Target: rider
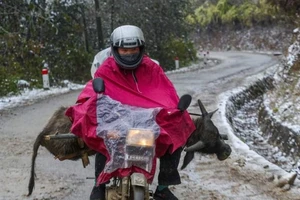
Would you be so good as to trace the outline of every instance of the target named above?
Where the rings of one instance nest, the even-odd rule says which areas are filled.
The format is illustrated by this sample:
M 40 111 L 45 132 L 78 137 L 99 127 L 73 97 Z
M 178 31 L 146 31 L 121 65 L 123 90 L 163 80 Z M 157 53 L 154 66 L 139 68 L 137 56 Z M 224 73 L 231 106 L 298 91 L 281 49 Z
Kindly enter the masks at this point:
M 97 53 L 94 57 L 93 64 L 92 62 L 91 69 L 91 74 L 92 78 L 94 78 L 94 74 L 97 70 L 100 65 L 101 67 L 101 65 L 107 58 L 111 56 L 111 47 L 107 47 L 109 48 L 106 48 Z M 159 65 L 159 62 L 156 60 L 151 58 L 151 60 L 155 62 L 155 63 Z
M 162 107 L 167 109 L 163 115 L 164 120 L 157 119 L 163 133 L 158 138 L 156 142 L 156 155 L 160 160 L 158 180 L 158 185 L 154 194 L 155 200 L 177 200 L 178 198 L 169 190 L 168 186 L 180 184 L 181 182 L 178 170 L 177 171 L 182 149 L 191 133 L 196 129 L 192 120 L 186 111 L 180 114 L 175 122 L 173 117 L 168 118 L 176 107 L 179 100 L 175 87 L 167 77 L 160 66 L 145 55 L 145 41 L 143 33 L 141 29 L 135 26 L 129 25 L 117 27 L 110 36 L 111 46 L 111 52 L 112 56 L 106 59 L 102 65 L 95 72 L 94 77 L 100 77 L 104 80 L 105 86 L 105 94 L 109 96 L 113 99 L 129 105 L 148 108 Z M 96 184 L 93 188 L 90 196 L 90 200 L 105 200 L 105 184 Z M 106 160 L 106 156 L 97 152 L 95 163 L 95 173 L 96 179 L 104 168 Z M 75 135 L 76 129 L 80 135 L 79 129 L 84 126 L 73 124 L 72 131 Z M 78 102 L 86 101 L 86 95 L 80 95 Z M 97 148 L 97 142 L 91 142 L 94 148 Z M 86 138 L 85 143 L 91 140 Z M 83 120 L 85 124 L 88 121 Z M 90 136 L 94 139 L 94 136 Z
M 107 58 L 111 56 L 111 48 L 109 47 L 107 48 L 106 48 L 97 53 L 94 57 L 93 64 L 92 62 L 91 69 L 91 74 L 92 78 L 94 78 L 94 74 L 98 68 Z

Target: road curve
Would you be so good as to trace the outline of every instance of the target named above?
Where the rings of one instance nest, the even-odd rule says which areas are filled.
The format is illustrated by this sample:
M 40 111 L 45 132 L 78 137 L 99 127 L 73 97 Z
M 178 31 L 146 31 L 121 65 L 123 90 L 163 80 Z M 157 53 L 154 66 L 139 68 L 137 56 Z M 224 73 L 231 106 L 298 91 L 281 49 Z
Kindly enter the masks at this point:
M 0 175 L 0 200 L 22 199 L 35 200 L 43 199 L 64 200 L 77 200 L 88 199 L 94 181 L 85 177 L 93 177 L 94 162 L 92 157 L 90 166 L 83 168 L 81 162 L 67 161 L 60 162 L 56 160 L 41 146 L 36 163 L 36 185 L 31 197 L 26 197 L 30 171 L 30 163 L 33 143 L 37 135 L 43 128 L 55 110 L 60 106 L 66 106 L 74 104 L 79 91 L 75 91 L 64 95 L 49 97 L 31 105 L 27 105 L 0 112 L 0 156 L 1 160 Z M 248 159 L 244 155 L 240 156 L 234 151 L 232 157 L 223 162 L 218 162 L 214 156 L 197 156 L 186 169 L 181 172 L 182 184 L 172 188 L 180 200 L 186 199 L 213 199 L 217 200 L 232 199 L 294 199 L 294 193 L 283 193 L 275 188 L 260 174 L 242 167 L 240 163 Z M 266 55 L 236 52 L 217 53 L 212 51 L 209 56 L 223 61 L 217 65 L 210 63 L 206 65 L 199 63 L 199 69 L 183 73 L 172 73 L 168 75 L 177 88 L 179 96 L 189 92 L 193 97 L 193 101 L 189 111 L 199 112 L 196 101 L 200 97 L 207 109 L 211 110 L 219 107 L 219 95 L 244 83 L 245 77 L 261 73 L 278 62 L 275 57 Z M 216 114 L 217 126 L 223 128 L 219 114 Z

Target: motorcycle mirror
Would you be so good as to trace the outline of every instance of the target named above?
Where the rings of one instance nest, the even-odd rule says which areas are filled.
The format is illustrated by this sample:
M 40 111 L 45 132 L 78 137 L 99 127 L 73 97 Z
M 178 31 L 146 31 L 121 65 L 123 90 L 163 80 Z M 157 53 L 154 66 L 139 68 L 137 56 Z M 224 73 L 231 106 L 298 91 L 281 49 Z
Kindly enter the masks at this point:
M 102 78 L 97 78 L 93 79 L 92 83 L 94 91 L 97 93 L 100 93 L 105 91 L 105 87 L 104 82 Z
M 192 99 L 191 95 L 187 94 L 186 94 L 182 96 L 181 95 L 177 108 L 181 111 L 187 110 L 187 108 L 188 108 L 190 104 Z

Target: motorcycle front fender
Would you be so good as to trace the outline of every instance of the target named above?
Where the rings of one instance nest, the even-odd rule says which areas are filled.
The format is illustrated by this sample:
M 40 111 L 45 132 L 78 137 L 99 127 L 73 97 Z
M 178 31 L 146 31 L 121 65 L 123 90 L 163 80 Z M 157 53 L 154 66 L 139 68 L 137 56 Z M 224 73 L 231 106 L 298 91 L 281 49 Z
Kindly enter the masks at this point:
M 146 187 L 147 185 L 147 180 L 145 176 L 141 173 L 133 173 L 131 176 L 131 184 L 134 186 Z

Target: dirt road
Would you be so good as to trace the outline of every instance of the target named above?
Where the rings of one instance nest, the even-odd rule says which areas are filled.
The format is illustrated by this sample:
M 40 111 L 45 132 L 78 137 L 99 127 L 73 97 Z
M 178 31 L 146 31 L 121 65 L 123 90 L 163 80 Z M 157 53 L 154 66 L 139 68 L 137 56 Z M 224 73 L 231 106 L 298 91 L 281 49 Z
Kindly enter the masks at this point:
M 188 111 L 199 112 L 195 101 L 200 98 L 209 110 L 219 108 L 213 119 L 221 132 L 229 135 L 228 143 L 232 145 L 233 151 L 229 159 L 223 162 L 219 161 L 213 156 L 201 155 L 197 154 L 192 162 L 186 169 L 181 171 L 182 184 L 171 188 L 180 200 L 200 199 L 209 200 L 229 200 L 286 199 L 300 200 L 300 190 L 298 181 L 292 186 L 277 187 L 276 184 L 283 182 L 284 178 L 292 176 L 275 165 L 267 162 L 261 157 L 248 149 L 246 145 L 236 139 L 224 118 L 225 93 L 246 83 L 245 77 L 263 73 L 268 68 L 275 65 L 277 61 L 271 56 L 246 54 L 242 53 L 230 52 L 224 54 L 211 52 L 210 56 L 224 60 L 220 65 L 207 65 L 199 64 L 199 69 L 191 72 L 169 74 L 177 89 L 179 94 L 190 93 L 193 97 L 193 102 Z M 17 200 L 21 199 L 36 200 L 77 200 L 88 199 L 94 181 L 86 178 L 94 176 L 94 159 L 90 158 L 91 164 L 88 168 L 83 168 L 81 162 L 65 161 L 61 162 L 54 159 L 44 148 L 40 148 L 36 164 L 36 186 L 31 197 L 26 197 L 30 171 L 30 163 L 33 143 L 37 135 L 42 129 L 55 110 L 60 106 L 73 104 L 79 92 L 75 91 L 58 97 L 53 96 L 34 104 L 16 108 L 5 111 L 0 111 L 0 156 L 1 160 L 0 169 L 0 200 Z M 275 176 L 283 176 L 278 182 Z M 157 186 L 155 181 L 153 187 Z

